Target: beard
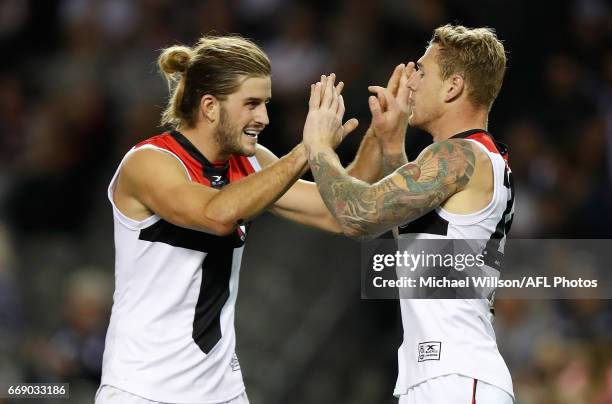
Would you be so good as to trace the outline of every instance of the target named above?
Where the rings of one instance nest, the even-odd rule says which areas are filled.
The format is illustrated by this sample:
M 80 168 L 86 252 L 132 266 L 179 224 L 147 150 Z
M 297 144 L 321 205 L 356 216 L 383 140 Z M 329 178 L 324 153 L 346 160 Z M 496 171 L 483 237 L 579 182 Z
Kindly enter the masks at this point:
M 233 125 L 232 124 L 225 108 L 221 105 L 220 112 L 219 125 L 214 133 L 214 139 L 224 153 L 245 155 L 245 151 L 243 146 L 240 141 L 242 134 L 242 130 Z

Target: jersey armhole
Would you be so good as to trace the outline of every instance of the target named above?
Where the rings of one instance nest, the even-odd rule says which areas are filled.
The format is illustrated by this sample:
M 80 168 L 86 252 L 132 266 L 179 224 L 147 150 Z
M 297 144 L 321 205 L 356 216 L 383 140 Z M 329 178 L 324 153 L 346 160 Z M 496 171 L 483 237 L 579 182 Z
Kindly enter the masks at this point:
M 473 139 L 464 139 L 476 144 L 487 157 L 490 163 L 493 175 L 493 191 L 491 199 L 487 205 L 478 211 L 466 214 L 451 213 L 440 206 L 435 211 L 444 219 L 452 223 L 464 225 L 472 225 L 480 222 L 486 219 L 489 212 L 494 209 L 498 194 L 498 188 L 496 185 L 499 175 L 496 171 L 493 159 L 485 145 Z
M 107 195 L 112 207 L 114 216 L 123 226 L 131 230 L 139 230 L 148 227 L 161 219 L 160 215 L 154 214 L 142 220 L 136 220 L 129 217 L 119 210 L 114 201 L 113 195 L 121 168 L 126 159 L 132 154 L 137 151 L 145 149 L 149 149 L 166 153 L 177 159 L 185 171 L 190 181 L 192 179 L 187 168 L 180 158 L 172 152 L 166 149 L 150 144 L 146 144 L 136 148 L 132 148 L 122 159 L 109 185 Z

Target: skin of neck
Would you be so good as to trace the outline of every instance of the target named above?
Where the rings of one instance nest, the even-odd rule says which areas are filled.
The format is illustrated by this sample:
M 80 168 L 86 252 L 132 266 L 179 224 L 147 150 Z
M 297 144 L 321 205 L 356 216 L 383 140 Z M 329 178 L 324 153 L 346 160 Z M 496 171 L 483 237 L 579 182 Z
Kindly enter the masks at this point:
M 424 129 L 432 135 L 434 142 L 444 141 L 457 134 L 472 129 L 482 129 L 487 130 L 488 122 L 488 109 L 484 107 L 476 107 L 466 100 L 462 100 L 459 104 L 455 105 L 450 104 L 445 106 L 445 110 L 438 118 L 426 125 Z

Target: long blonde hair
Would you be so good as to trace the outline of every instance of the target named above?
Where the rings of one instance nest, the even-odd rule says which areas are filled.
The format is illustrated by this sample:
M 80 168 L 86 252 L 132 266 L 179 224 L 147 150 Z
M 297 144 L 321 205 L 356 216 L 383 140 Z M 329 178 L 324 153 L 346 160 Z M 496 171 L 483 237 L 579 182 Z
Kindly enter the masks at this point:
M 201 97 L 207 93 L 223 100 L 238 89 L 241 83 L 240 76 L 255 77 L 263 77 L 271 75 L 271 64 L 266 54 L 253 42 L 239 36 L 203 36 L 194 47 L 176 45 L 162 50 L 158 60 L 159 69 L 167 81 L 170 93 L 168 104 L 161 117 L 161 124 L 166 126 L 191 128 L 195 126 L 197 114 Z

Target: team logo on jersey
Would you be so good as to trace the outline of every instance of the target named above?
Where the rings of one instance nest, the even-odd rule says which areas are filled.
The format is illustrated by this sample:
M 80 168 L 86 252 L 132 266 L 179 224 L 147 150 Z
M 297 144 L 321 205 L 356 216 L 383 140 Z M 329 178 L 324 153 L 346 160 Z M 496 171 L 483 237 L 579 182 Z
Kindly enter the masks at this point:
M 232 370 L 232 371 L 236 371 L 240 370 L 240 365 L 236 354 L 235 351 L 230 362 L 230 366 Z
M 211 175 L 211 186 L 213 187 L 217 187 L 225 185 L 227 182 L 225 177 L 221 175 Z
M 418 362 L 421 362 L 431 360 L 440 360 L 441 348 L 441 342 L 437 341 L 431 341 L 427 342 L 423 342 L 418 344 Z

